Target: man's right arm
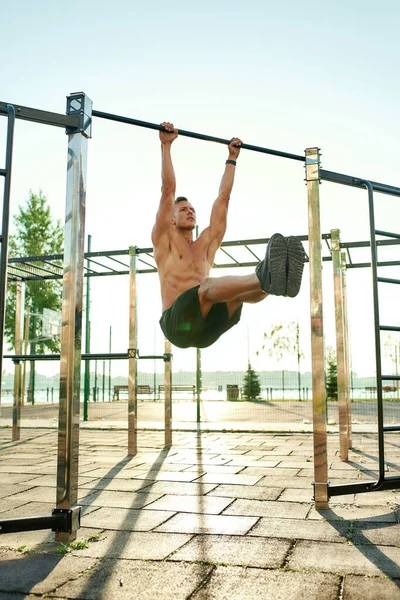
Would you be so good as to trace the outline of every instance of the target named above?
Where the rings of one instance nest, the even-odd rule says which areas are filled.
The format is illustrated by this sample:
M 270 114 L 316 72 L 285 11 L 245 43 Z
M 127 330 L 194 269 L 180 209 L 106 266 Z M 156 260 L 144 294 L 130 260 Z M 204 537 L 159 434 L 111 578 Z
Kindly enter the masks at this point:
M 162 158 L 162 170 L 161 174 L 162 180 L 161 197 L 154 227 L 152 233 L 152 241 L 153 245 L 158 244 L 162 236 L 168 231 L 171 226 L 173 205 L 176 191 L 176 180 L 172 162 L 171 151 L 171 145 L 178 135 L 178 130 L 175 129 L 171 123 L 164 122 L 162 125 L 169 133 L 160 131 L 161 148 Z

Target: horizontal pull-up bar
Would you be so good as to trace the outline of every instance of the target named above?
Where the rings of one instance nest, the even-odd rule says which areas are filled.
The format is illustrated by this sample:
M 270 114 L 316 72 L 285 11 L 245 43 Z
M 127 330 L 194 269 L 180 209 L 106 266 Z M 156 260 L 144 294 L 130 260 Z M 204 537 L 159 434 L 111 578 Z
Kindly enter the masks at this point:
M 4 358 L 13 360 L 13 362 L 26 361 L 60 361 L 60 354 L 16 354 L 14 355 L 4 355 Z M 126 360 L 131 358 L 126 351 L 125 353 L 95 353 L 81 354 L 81 360 Z M 141 356 L 137 355 L 133 357 L 139 359 L 161 359 L 168 363 L 173 355 L 166 353 L 162 355 L 151 355 Z
M 92 116 L 104 119 L 123 123 L 160 131 L 166 131 L 161 125 L 139 120 L 121 116 L 94 110 L 93 109 Z M 305 156 L 293 154 L 243 143 L 240 148 L 257 152 L 268 154 L 299 161 L 305 162 Z M 178 129 L 180 137 L 181 136 L 229 145 L 231 140 L 226 139 L 193 132 L 180 129 Z

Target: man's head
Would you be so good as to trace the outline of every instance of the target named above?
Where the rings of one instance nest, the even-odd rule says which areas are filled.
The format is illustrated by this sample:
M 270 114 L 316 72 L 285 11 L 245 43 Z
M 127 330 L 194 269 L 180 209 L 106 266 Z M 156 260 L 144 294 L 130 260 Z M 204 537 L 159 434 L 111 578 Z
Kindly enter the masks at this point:
M 173 210 L 173 217 L 172 221 L 177 229 L 186 230 L 193 230 L 196 225 L 196 214 L 195 210 L 186 197 L 180 196 L 175 199 Z

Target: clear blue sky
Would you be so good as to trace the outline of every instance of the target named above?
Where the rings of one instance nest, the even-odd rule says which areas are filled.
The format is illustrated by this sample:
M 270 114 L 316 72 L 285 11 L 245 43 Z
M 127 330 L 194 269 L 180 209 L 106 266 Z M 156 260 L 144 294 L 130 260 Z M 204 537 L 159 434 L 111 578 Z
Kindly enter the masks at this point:
M 155 122 L 170 120 L 178 127 L 229 138 L 236 134 L 246 142 L 301 154 L 307 146 L 320 146 L 324 168 L 399 186 L 400 133 L 398 103 L 400 89 L 398 29 L 400 6 L 397 1 L 344 0 L 307 6 L 295 1 L 271 2 L 159 2 L 135 3 L 117 0 L 110 5 L 92 1 L 60 3 L 20 1 L 2 11 L 0 45 L 2 59 L 0 69 L 0 100 L 64 113 L 67 94 L 82 90 L 94 101 L 94 108 Z M 150 245 L 150 233 L 159 197 L 160 165 L 158 133 L 95 120 L 89 150 L 86 233 L 93 235 L 92 249 L 101 250 Z M 307 203 L 302 164 L 242 151 L 232 198 L 226 239 L 269 237 L 273 232 L 307 234 Z M 54 216 L 63 219 L 65 194 L 66 138 L 63 131 L 18 121 L 16 131 L 12 207 L 14 213 L 30 191 L 41 188 L 49 199 Z M 271 298 L 256 306 L 246 307 L 241 324 L 214 347 L 203 353 L 203 368 L 246 368 L 248 332 L 250 337 L 250 357 L 257 368 L 276 368 L 271 360 L 255 358 L 251 351 L 259 347 L 263 331 L 278 321 L 300 320 L 304 350 L 309 357 L 308 269 L 300 296 L 292 301 Z M 227 150 L 221 146 L 182 138 L 175 141 L 173 153 L 179 193 L 190 197 L 197 209 L 200 226 L 205 226 L 222 174 Z M 93 350 L 108 350 L 108 326 L 113 325 L 113 351 L 127 348 L 126 282 L 93 284 L 92 321 Z M 322 200 L 321 213 L 323 231 L 340 228 L 343 241 L 367 239 L 367 207 L 364 193 L 324 183 L 321 187 Z M 349 274 L 349 300 L 354 369 L 360 374 L 373 369 L 370 275 L 366 272 Z M 140 283 L 140 348 L 153 351 L 155 329 L 158 351 L 163 340 L 157 328 L 160 307 L 157 277 L 145 275 Z M 379 205 L 379 227 L 393 230 L 400 222 L 399 202 L 384 198 Z M 332 344 L 333 305 L 330 265 L 324 267 L 327 343 Z M 194 352 L 176 352 L 174 369 L 194 367 Z M 398 325 L 398 298 L 384 298 L 385 316 Z M 5 128 L 0 122 L 0 151 L 3 156 Z

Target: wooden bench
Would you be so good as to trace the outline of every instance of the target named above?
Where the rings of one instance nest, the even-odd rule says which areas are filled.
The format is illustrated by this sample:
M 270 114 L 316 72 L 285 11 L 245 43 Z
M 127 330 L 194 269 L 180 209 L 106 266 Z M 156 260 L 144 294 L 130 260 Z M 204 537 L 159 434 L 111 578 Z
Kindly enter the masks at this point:
M 115 385 L 113 389 L 113 400 L 120 400 L 119 396 L 121 392 L 126 392 L 127 395 L 128 393 L 128 385 Z M 137 385 L 137 395 L 142 394 L 152 394 L 153 392 L 149 385 Z
M 191 392 L 193 395 L 193 399 L 195 399 L 196 393 L 196 386 L 194 385 L 172 385 L 171 388 L 171 392 Z M 160 393 L 165 391 L 165 385 L 159 385 L 158 388 L 158 395 L 160 398 Z

